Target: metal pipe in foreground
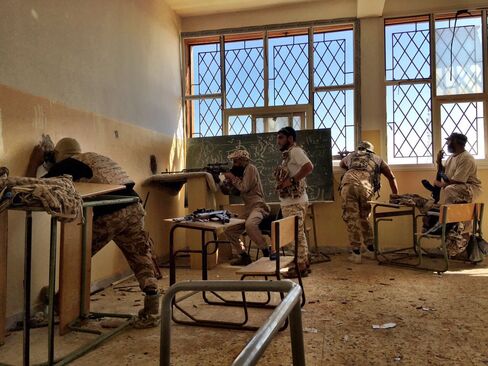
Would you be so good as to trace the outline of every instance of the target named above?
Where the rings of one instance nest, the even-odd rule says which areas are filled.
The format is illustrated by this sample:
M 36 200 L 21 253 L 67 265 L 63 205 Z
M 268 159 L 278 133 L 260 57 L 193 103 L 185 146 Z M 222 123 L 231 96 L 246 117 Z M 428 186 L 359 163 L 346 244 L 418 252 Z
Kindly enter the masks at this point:
M 233 365 L 255 365 L 274 335 L 288 316 L 290 316 L 290 327 L 293 357 L 293 364 L 300 366 L 305 365 L 305 359 L 301 318 L 300 300 L 301 296 L 301 287 L 291 281 L 286 280 L 282 281 L 191 281 L 176 283 L 169 288 L 162 300 L 161 313 L 160 364 L 162 366 L 170 366 L 171 333 L 172 305 L 174 298 L 178 292 L 187 291 L 222 291 L 226 292 L 233 291 L 240 292 L 244 291 L 265 292 L 287 292 L 286 296 L 273 312 L 270 317 L 258 331 L 234 362 Z

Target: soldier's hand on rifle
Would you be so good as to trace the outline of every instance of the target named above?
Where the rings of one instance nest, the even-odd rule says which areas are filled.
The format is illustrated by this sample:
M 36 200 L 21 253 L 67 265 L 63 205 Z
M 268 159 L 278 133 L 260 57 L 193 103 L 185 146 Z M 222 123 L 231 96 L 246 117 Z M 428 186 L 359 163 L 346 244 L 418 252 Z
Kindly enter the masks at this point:
M 233 174 L 229 172 L 226 172 L 222 174 L 224 175 L 226 179 L 231 180 L 235 178 L 234 174 Z
M 435 186 L 441 188 L 445 187 L 446 185 L 447 187 L 447 183 L 437 180 L 435 180 L 434 183 Z

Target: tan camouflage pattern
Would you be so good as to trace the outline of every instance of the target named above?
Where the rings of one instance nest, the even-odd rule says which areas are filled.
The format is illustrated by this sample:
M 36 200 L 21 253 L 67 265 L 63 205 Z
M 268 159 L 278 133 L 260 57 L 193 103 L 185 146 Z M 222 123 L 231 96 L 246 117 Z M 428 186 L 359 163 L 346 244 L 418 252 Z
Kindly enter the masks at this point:
M 91 152 L 77 154 L 71 157 L 85 164 L 91 168 L 93 173 L 93 177 L 89 179 L 82 178 L 80 181 L 85 182 L 107 184 L 116 184 L 125 185 L 133 182 L 125 171 L 115 162 L 109 158 L 99 154 Z
M 283 182 L 290 177 L 290 173 L 288 168 L 288 164 L 290 160 L 290 150 L 297 146 L 293 144 L 290 148 L 282 153 L 282 161 L 280 165 L 274 170 L 274 176 L 277 182 L 276 187 L 280 198 L 297 198 L 302 197 L 306 190 L 307 185 L 305 179 L 301 179 L 290 186 L 285 188 L 279 189 L 278 186 Z
M 108 243 L 113 240 L 123 253 L 139 283 L 141 290 L 157 290 L 158 288 L 154 264 L 152 260 L 151 244 L 148 233 L 144 229 L 144 219 L 145 211 L 140 203 L 135 203 L 109 214 L 98 217 L 94 220 L 93 226 L 92 257 Z
M 468 245 L 468 241 L 465 235 L 462 234 L 467 230 L 463 222 L 457 224 L 455 228 L 451 229 L 446 235 L 446 246 L 447 252 L 449 257 L 453 257 L 458 255 L 464 252 Z
M 249 152 L 246 150 L 240 149 L 238 149 L 232 152 L 228 155 L 228 159 L 232 160 L 234 159 L 238 159 L 251 160 L 251 158 Z
M 8 190 L 13 195 L 2 204 L 2 209 L 6 209 L 14 200 L 28 207 L 42 207 L 49 214 L 62 222 L 70 222 L 82 215 L 82 199 L 76 191 L 71 176 L 66 175 L 61 177 L 43 178 L 13 177 L 8 177 L 0 178 L 0 200 L 1 202 Z
M 304 220 L 306 216 L 308 206 L 308 202 L 303 204 L 298 204 L 286 205 L 281 208 L 283 217 L 287 217 L 295 215 L 299 217 L 298 226 L 298 264 L 308 264 L 309 261 L 308 256 L 309 256 L 308 245 L 305 233 L 305 229 Z
M 342 206 L 342 218 L 346 224 L 349 241 L 352 247 L 357 248 L 361 247 L 361 243 L 363 243 L 367 246 L 373 244 L 373 231 L 368 218 L 371 212 L 371 206 L 368 201 L 370 201 L 372 192 L 359 185 L 347 184 L 341 188 Z
M 435 203 L 433 199 L 429 199 L 416 194 L 390 194 L 389 203 L 419 208 L 417 209 L 423 214 L 427 214 L 427 212 L 433 209 L 439 209 L 439 205 Z

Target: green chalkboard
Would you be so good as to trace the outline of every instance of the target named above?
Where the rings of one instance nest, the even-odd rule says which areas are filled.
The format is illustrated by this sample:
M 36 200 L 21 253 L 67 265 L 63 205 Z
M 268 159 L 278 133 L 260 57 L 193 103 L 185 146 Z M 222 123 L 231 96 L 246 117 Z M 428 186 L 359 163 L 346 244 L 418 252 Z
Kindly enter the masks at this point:
M 262 133 L 256 134 L 210 137 L 194 138 L 188 140 L 187 151 L 187 168 L 199 168 L 211 163 L 224 162 L 230 162 L 227 158 L 228 154 L 237 148 L 244 148 L 249 151 L 253 164 L 259 169 L 267 202 L 275 202 L 279 201 L 275 188 L 276 183 L 272 172 L 281 163 L 281 152 L 277 149 L 276 138 L 276 133 Z M 314 165 L 314 170 L 311 175 L 307 177 L 307 191 L 310 201 L 320 201 L 333 200 L 333 184 L 331 142 L 330 129 L 307 130 L 297 131 L 297 144 L 304 149 Z

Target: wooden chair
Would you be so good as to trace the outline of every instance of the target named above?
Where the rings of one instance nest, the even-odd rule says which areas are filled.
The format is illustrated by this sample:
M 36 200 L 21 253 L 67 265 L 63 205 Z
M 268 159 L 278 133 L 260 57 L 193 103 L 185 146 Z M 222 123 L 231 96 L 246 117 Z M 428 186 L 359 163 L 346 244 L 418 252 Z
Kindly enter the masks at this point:
M 484 203 L 468 203 L 464 204 L 452 204 L 442 205 L 440 208 L 438 225 L 426 232 L 417 234 L 417 252 L 419 256 L 419 268 L 426 269 L 432 269 L 430 268 L 423 267 L 422 256 L 422 251 L 428 255 L 433 255 L 422 247 L 422 241 L 425 239 L 436 239 L 441 241 L 441 256 L 444 260 L 444 266 L 439 270 L 436 271 L 440 273 L 447 271 L 449 267 L 449 255 L 447 249 L 447 245 L 446 241 L 449 229 L 448 228 L 449 224 L 452 224 L 462 222 L 472 222 L 472 234 L 481 234 L 482 219 L 484 207 Z M 439 230 L 439 227 L 442 233 L 439 234 L 433 234 Z
M 236 271 L 237 274 L 241 275 L 241 281 L 248 277 L 264 277 L 266 280 L 269 277 L 276 277 L 277 281 L 281 279 L 281 274 L 287 271 L 293 263 L 298 270 L 298 216 L 290 216 L 279 220 L 273 221 L 271 225 L 271 242 L 274 247 L 277 254 L 276 260 L 271 260 L 267 257 L 263 257 L 252 263 Z M 281 249 L 294 242 L 294 256 L 289 256 L 280 255 Z M 302 307 L 306 300 L 300 271 L 297 270 L 298 276 L 298 282 L 302 289 Z

